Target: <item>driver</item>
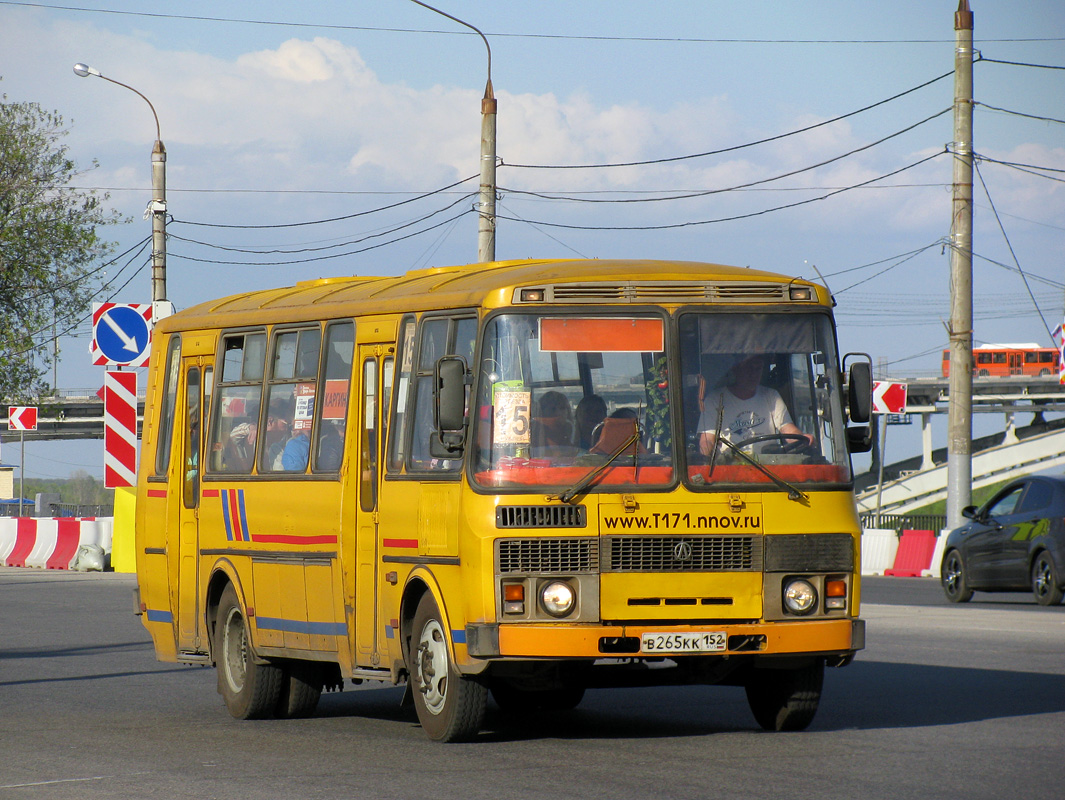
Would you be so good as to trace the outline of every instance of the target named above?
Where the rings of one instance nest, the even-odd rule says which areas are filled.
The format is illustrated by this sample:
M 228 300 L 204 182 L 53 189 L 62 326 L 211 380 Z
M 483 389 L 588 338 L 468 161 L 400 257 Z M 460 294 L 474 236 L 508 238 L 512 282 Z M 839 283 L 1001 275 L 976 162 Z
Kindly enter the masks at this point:
M 710 456 L 716 443 L 715 436 L 720 413 L 722 437 L 734 444 L 741 445 L 746 440 L 759 436 L 779 434 L 791 434 L 805 439 L 807 445 L 813 444 L 813 436 L 804 433 L 793 423 L 785 403 L 777 391 L 760 384 L 764 363 L 763 355 L 758 354 L 750 356 L 732 366 L 725 386 L 720 392 L 707 395 L 698 425 L 700 453 Z

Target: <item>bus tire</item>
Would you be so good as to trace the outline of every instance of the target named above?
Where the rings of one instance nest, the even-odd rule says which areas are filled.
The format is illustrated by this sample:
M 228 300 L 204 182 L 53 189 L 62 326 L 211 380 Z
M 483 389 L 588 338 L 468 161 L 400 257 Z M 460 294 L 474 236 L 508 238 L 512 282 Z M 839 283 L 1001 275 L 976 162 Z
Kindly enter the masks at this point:
M 230 584 L 221 594 L 215 631 L 215 648 L 219 691 L 231 715 L 238 719 L 257 719 L 269 717 L 274 713 L 281 691 L 282 671 L 274 665 L 256 663 L 244 614 L 235 590 Z
M 433 597 L 428 592 L 420 599 L 413 621 L 411 635 L 409 672 L 414 703 L 419 721 L 427 735 L 435 741 L 448 742 L 470 741 L 480 732 L 486 710 L 488 690 L 485 686 L 460 674 L 449 656 L 448 635 Z
M 1048 552 L 1044 550 L 1037 555 L 1032 565 L 1031 576 L 1031 584 L 1033 593 L 1036 600 L 1040 605 L 1051 606 L 1059 604 L 1065 594 L 1059 584 L 1054 563 Z
M 747 677 L 745 688 L 749 706 L 761 728 L 770 731 L 800 731 L 809 726 L 817 712 L 822 691 L 824 671 L 824 658 L 817 658 L 808 666 L 791 669 L 766 669 L 752 668 Z
M 322 665 L 308 661 L 292 661 L 283 668 L 280 692 L 275 714 L 278 718 L 285 719 L 304 718 L 313 716 L 322 692 L 324 681 L 323 676 L 324 670 Z

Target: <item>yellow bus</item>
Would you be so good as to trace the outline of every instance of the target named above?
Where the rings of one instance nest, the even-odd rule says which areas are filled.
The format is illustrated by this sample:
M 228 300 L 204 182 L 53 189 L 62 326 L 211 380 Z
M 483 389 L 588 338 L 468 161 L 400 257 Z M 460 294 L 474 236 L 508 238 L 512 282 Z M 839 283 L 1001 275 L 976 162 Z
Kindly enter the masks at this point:
M 329 278 L 202 303 L 158 323 L 153 340 L 136 507 L 137 604 L 160 660 L 216 666 L 219 692 L 234 718 L 297 717 L 313 714 L 322 692 L 369 679 L 404 685 L 426 735 L 437 741 L 471 740 L 481 729 L 489 696 L 508 714 L 575 707 L 587 688 L 676 684 L 742 684 L 757 723 L 769 730 L 802 730 L 816 714 L 826 666 L 845 666 L 864 645 L 864 621 L 859 618 L 860 530 L 853 495 L 850 452 L 868 448 L 871 384 L 868 356 L 840 362 L 826 288 L 781 275 L 705 263 L 605 260 L 505 261 L 419 270 L 397 277 Z

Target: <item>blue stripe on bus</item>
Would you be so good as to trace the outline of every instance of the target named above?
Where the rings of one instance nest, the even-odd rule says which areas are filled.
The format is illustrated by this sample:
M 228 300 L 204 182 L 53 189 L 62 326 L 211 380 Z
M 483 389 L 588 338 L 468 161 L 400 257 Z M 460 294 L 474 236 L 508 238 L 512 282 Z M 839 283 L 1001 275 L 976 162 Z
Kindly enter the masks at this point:
M 237 494 L 240 520 L 243 536 L 243 541 L 251 541 L 250 533 L 247 522 L 244 494 L 244 489 L 239 489 Z
M 345 623 L 317 622 L 279 618 L 263 617 L 255 617 L 257 628 L 264 630 L 271 630 L 292 633 L 339 636 L 347 636 L 347 627 Z
M 466 632 L 464 628 L 459 630 L 455 630 L 451 631 L 453 643 L 460 644 L 465 644 L 467 640 L 466 639 Z
M 148 609 L 144 612 L 149 622 L 154 622 L 173 623 L 173 614 L 169 611 Z
M 222 489 L 220 494 L 222 509 L 222 514 L 225 524 L 226 532 L 228 541 L 233 541 L 233 534 L 229 515 L 228 500 L 228 491 L 230 490 Z

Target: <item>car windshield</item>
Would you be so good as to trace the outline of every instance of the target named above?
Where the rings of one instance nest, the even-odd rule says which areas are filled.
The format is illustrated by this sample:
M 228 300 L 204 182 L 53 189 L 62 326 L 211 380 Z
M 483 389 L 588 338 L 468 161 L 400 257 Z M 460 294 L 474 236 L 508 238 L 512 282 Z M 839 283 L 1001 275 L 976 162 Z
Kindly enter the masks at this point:
M 479 391 L 474 418 L 474 479 L 481 485 L 492 488 L 534 486 L 571 487 L 613 458 L 595 478 L 594 486 L 667 485 L 674 481 L 673 448 L 665 347 L 667 320 L 659 315 L 579 316 L 508 314 L 495 317 L 486 324 L 478 378 Z
M 838 381 L 839 372 L 830 318 L 819 314 L 744 314 L 740 313 L 684 313 L 679 320 L 679 329 L 686 477 L 694 487 L 754 483 L 842 483 L 851 479 Z

